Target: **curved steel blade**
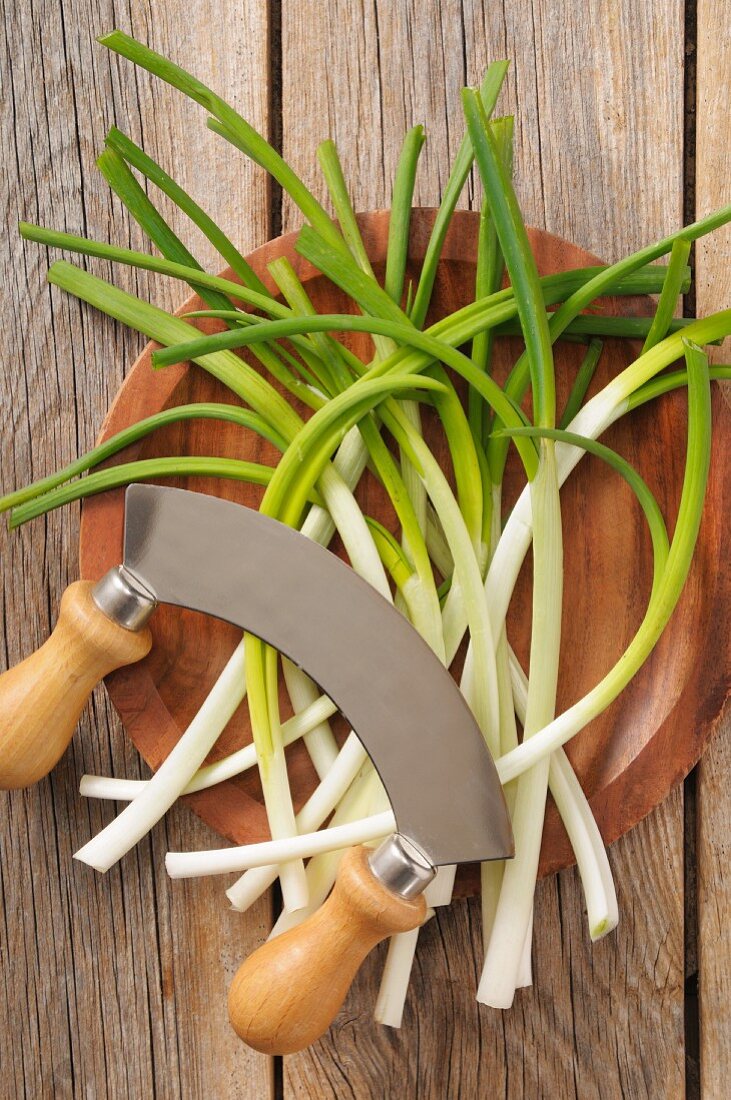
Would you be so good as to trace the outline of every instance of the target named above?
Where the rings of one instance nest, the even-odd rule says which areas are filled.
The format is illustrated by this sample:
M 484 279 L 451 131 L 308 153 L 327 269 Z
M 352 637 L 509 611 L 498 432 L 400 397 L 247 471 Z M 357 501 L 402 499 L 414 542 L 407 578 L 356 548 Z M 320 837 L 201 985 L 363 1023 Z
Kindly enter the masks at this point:
M 512 833 L 500 783 L 482 735 L 454 680 L 407 620 L 365 581 L 330 552 L 290 528 L 251 509 L 204 494 L 148 485 L 131 485 L 126 492 L 125 563 L 161 601 L 211 614 L 258 636 L 298 664 L 341 709 L 369 753 L 389 795 L 399 831 L 414 841 L 436 865 L 510 857 L 513 853 Z

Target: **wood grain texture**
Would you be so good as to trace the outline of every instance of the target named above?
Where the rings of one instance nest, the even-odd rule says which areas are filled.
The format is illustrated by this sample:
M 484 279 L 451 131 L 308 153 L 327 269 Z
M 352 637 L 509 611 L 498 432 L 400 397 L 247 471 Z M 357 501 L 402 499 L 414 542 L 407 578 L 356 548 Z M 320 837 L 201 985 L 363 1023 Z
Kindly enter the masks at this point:
M 13 488 L 56 468 L 91 446 L 113 396 L 144 341 L 46 285 L 46 251 L 23 244 L 13 227 L 19 217 L 145 248 L 94 166 L 108 127 L 114 122 L 174 173 L 244 248 L 269 237 L 268 191 L 261 177 L 207 131 L 202 110 L 110 54 L 93 40 L 116 24 L 196 68 L 198 74 L 223 89 L 258 126 L 268 126 L 268 33 L 265 8 L 235 1 L 156 4 L 133 0 L 130 6 L 105 0 L 51 0 L 3 7 L 2 79 L 2 209 L 10 229 L 2 238 L 1 468 L 3 488 Z M 51 778 L 29 792 L 0 795 L 0 874 L 2 878 L 0 1017 L 0 1096 L 11 1098 L 125 1097 L 270 1096 L 272 1085 L 271 1061 L 245 1049 L 231 1032 L 226 1019 L 226 991 L 235 966 L 270 924 L 269 904 L 264 901 L 245 921 L 228 910 L 219 884 L 170 884 L 163 863 L 166 850 L 207 846 L 212 836 L 187 810 L 177 810 L 121 865 L 102 877 L 73 861 L 72 853 L 113 816 L 114 807 L 87 803 L 77 795 L 82 772 L 138 776 L 146 774 L 101 689 L 92 699 L 72 748 Z M 62 590 L 77 576 L 78 512 L 72 507 L 1 539 L 3 663 L 14 664 L 46 638 L 56 616 Z M 178 285 L 118 268 L 114 281 L 168 307 L 181 300 Z M 200 262 L 216 265 L 210 250 L 195 244 Z M 90 264 L 98 273 L 112 272 L 105 264 Z M 180 218 L 171 218 L 177 230 L 188 233 Z
M 731 714 L 727 718 L 697 770 L 697 883 L 698 987 L 700 1018 L 700 1092 L 706 1100 L 726 1095 L 731 1071 L 731 883 L 729 872 L 731 853 L 731 789 L 728 778 L 731 773 Z M 696 114 L 695 200 L 698 215 L 731 201 L 731 96 L 728 79 L 729 53 L 728 25 L 731 20 L 730 0 L 700 0 L 698 6 Z M 696 250 L 696 307 L 698 315 L 731 305 L 731 230 L 727 227 L 711 238 L 698 243 Z M 729 362 L 731 341 L 722 348 L 712 350 L 717 362 Z M 728 667 L 731 662 L 729 637 L 718 659 Z M 731 391 L 726 387 L 726 400 L 731 399 Z
M 683 5 L 677 0 L 662 6 L 592 2 L 580 11 L 564 2 L 493 4 L 448 2 L 437 5 L 298 1 L 282 11 L 282 126 L 284 153 L 323 194 L 311 150 L 322 137 L 335 137 L 358 210 L 388 205 L 391 174 L 406 126 L 424 122 L 429 135 L 416 194 L 418 203 L 435 203 L 463 131 L 457 99 L 461 84 L 478 80 L 489 60 L 510 55 L 514 62 L 498 111 L 516 111 L 516 178 L 527 221 L 565 236 L 611 261 L 682 223 Z M 461 903 L 429 923 L 423 932 L 403 1028 L 397 1032 L 377 1027 L 370 1019 L 383 963 L 377 952 L 366 963 L 328 1039 L 285 1061 L 285 1096 L 318 1098 L 406 1095 L 425 1100 L 445 1096 L 678 1097 L 684 1095 L 683 1014 L 683 795 L 678 792 L 610 852 L 620 895 L 622 924 L 610 941 L 589 948 L 577 873 L 568 871 L 541 885 L 536 908 L 535 987 L 518 995 L 513 1012 L 503 1016 L 475 1005 L 474 992 L 481 953 L 477 902 Z M 296 228 L 299 214 L 284 202 L 283 228 Z M 311 64 L 309 49 L 316 41 L 325 71 Z

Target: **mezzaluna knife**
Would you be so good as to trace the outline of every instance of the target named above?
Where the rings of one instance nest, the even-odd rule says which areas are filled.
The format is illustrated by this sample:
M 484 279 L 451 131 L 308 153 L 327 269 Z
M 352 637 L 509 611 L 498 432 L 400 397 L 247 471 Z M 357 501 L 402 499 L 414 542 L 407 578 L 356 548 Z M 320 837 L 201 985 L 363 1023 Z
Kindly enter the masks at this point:
M 229 991 L 229 1015 L 236 1032 L 254 1048 L 279 1055 L 303 1048 L 324 1032 L 338 1010 L 365 954 L 387 935 L 415 928 L 426 918 L 423 892 L 439 865 L 507 858 L 513 855 L 512 832 L 498 776 L 478 726 L 451 676 L 405 618 L 336 556 L 290 528 L 254 510 L 200 493 L 148 485 L 131 485 L 126 494 L 124 561 L 96 583 L 79 581 L 66 589 L 54 633 L 37 652 L 0 677 L 0 789 L 31 785 L 48 772 L 65 751 L 90 690 L 107 672 L 145 657 L 152 643 L 147 623 L 158 601 L 197 610 L 231 623 L 261 638 L 299 665 L 340 708 L 370 755 L 390 798 L 398 830 L 375 850 L 354 848 L 342 859 L 335 888 L 323 906 L 306 922 L 258 948 L 240 968 Z

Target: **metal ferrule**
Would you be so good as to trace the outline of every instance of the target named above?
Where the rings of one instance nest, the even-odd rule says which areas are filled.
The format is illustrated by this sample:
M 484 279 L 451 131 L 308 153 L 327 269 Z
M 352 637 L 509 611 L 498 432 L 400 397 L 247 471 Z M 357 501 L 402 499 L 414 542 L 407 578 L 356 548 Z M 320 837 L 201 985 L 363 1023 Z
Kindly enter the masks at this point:
M 394 834 L 386 839 L 369 857 L 369 865 L 373 874 L 387 889 L 405 899 L 417 897 L 435 877 L 436 869 L 418 847 L 406 837 L 399 834 Z
M 157 606 L 157 600 L 154 596 L 133 573 L 122 565 L 111 568 L 96 584 L 91 591 L 92 598 L 99 609 L 110 619 L 125 629 L 132 631 L 139 631 L 144 627 Z

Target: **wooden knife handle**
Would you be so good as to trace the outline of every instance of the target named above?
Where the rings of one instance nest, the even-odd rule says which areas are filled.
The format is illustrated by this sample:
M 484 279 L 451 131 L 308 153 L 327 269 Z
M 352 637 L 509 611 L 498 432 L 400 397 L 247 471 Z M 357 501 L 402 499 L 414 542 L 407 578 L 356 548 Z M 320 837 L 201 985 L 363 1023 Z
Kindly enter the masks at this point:
M 0 789 L 22 788 L 34 784 L 50 771 L 68 746 L 82 710 L 93 688 L 108 672 L 141 659 L 150 651 L 152 641 L 149 629 L 130 631 L 116 624 L 98 608 L 91 596 L 93 582 L 81 581 L 69 586 L 62 597 L 58 622 L 49 639 L 33 654 L 0 676 Z
M 426 905 L 422 894 L 407 901 L 391 892 L 374 877 L 368 865 L 369 848 L 356 847 L 343 856 L 334 888 L 324 905 L 304 922 L 261 946 L 240 967 L 230 988 L 228 1002 L 230 1021 L 238 1035 L 252 1048 L 274 1056 L 300 1051 L 325 1033 L 341 1006 L 358 969 L 371 948 L 387 936 L 416 928 L 426 920 Z

